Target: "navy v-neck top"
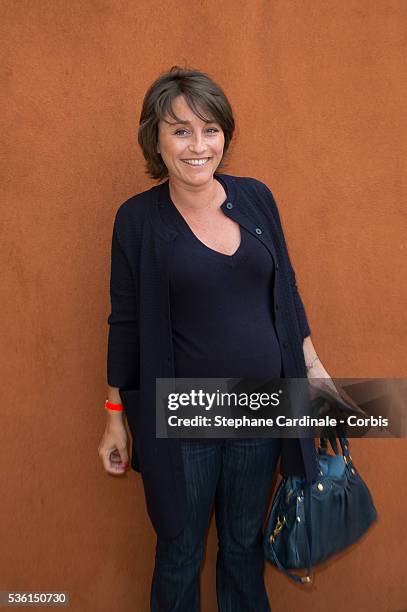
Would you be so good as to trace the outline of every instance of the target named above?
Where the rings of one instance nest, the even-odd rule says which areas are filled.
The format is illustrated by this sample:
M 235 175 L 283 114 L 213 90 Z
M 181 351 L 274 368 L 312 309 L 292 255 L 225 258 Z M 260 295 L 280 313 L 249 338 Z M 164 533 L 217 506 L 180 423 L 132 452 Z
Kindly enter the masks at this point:
M 170 306 L 174 353 L 175 377 L 206 378 L 281 377 L 281 355 L 273 317 L 273 259 L 263 243 L 240 225 L 241 241 L 235 253 L 229 256 L 212 249 L 199 240 L 170 198 L 168 183 L 163 195 L 163 211 L 166 222 L 178 231 L 170 263 Z M 227 192 L 226 183 L 216 176 Z

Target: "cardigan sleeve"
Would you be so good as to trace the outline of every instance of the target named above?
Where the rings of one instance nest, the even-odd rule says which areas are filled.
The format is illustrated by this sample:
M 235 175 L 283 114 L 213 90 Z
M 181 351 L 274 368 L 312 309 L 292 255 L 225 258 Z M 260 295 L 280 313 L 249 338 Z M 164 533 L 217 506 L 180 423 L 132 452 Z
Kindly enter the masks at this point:
M 300 294 L 294 269 L 292 265 L 281 222 L 279 211 L 276 203 L 271 191 L 263 182 L 262 184 L 266 190 L 266 194 L 271 204 L 271 210 L 279 232 L 289 275 L 290 283 L 294 299 L 295 307 L 301 331 L 303 338 L 311 335 L 311 331 L 304 306 Z
M 139 388 L 139 326 L 137 289 L 129 261 L 120 243 L 118 225 L 118 214 L 116 216 L 113 228 L 111 247 L 110 294 L 111 308 L 107 321 L 109 325 L 107 357 L 107 381 L 109 386 L 120 387 Z

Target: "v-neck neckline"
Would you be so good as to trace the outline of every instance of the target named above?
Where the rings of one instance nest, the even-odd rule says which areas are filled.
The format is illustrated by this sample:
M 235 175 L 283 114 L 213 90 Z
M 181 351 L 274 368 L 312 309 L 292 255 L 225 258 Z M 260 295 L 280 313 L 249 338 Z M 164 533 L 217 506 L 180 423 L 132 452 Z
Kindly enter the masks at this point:
M 233 254 L 229 255 L 216 250 L 205 244 L 194 232 L 184 217 L 178 209 L 172 200 L 168 188 L 168 201 L 178 220 L 190 236 L 206 250 L 227 261 L 233 261 L 239 255 L 242 250 L 243 244 L 243 237 L 244 233 L 239 223 L 240 241 L 238 246 Z M 222 184 L 226 193 L 226 197 L 220 207 L 221 208 L 222 204 L 228 200 L 228 191 L 226 183 L 221 178 L 214 175 L 214 179 Z

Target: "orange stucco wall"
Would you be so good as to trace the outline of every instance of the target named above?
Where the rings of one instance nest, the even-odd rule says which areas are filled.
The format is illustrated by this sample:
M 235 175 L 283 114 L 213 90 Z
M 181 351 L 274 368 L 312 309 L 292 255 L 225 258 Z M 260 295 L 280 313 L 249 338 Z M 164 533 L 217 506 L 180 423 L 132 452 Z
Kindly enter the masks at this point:
M 0 503 L 1 544 L 0 581 L 1 590 L 64 590 L 70 593 L 72 610 L 83 612 L 147 612 L 155 537 L 147 517 L 140 477 L 133 472 L 117 479 L 104 473 L 96 450 L 104 428 L 105 370 L 111 228 L 115 211 L 124 199 L 150 186 L 135 139 L 142 95 L 155 76 L 177 63 L 207 71 L 223 86 L 233 105 L 238 126 L 226 173 L 258 177 L 271 187 L 279 205 L 300 288 L 312 328 L 314 345 L 331 376 L 406 377 L 406 348 L 406 98 L 407 3 L 403 0 L 234 0 L 197 2 L 100 0 L 4 0 L 0 3 L 2 44 L 1 94 L 3 102 L 1 148 L 4 155 L 2 180 L 2 389 Z M 405 440 L 351 440 L 352 455 L 373 494 L 381 519 L 359 544 L 319 570 L 312 589 L 298 588 L 268 565 L 266 575 L 273 611 L 396 612 L 407 610 L 406 478 L 407 448 Z M 203 612 L 216 611 L 214 577 L 217 532 L 212 521 L 202 576 Z

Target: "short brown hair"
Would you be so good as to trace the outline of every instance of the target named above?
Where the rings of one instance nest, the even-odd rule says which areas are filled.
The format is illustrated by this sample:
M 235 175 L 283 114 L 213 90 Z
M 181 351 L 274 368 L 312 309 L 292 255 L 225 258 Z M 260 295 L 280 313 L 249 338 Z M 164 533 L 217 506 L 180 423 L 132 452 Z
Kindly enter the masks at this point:
M 142 150 L 147 166 L 146 172 L 150 178 L 161 180 L 168 177 L 168 172 L 161 156 L 157 151 L 159 121 L 164 119 L 168 115 L 179 121 L 172 109 L 172 100 L 180 95 L 184 96 L 186 101 L 195 114 L 203 120 L 208 120 L 198 110 L 198 106 L 208 112 L 211 121 L 216 121 L 221 127 L 224 133 L 224 149 L 222 159 L 217 169 L 218 172 L 224 165 L 224 158 L 231 142 L 235 127 L 235 123 L 231 106 L 221 87 L 207 74 L 194 69 L 183 68 L 175 65 L 168 71 L 160 75 L 150 86 L 145 95 L 140 116 L 138 132 L 138 142 Z

